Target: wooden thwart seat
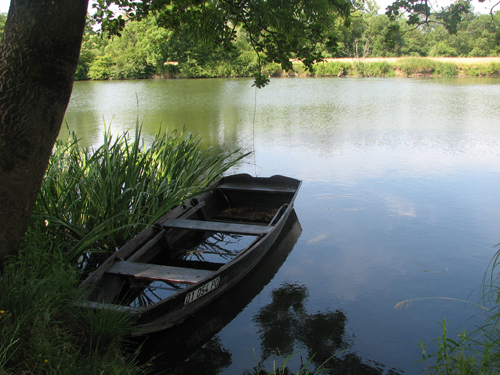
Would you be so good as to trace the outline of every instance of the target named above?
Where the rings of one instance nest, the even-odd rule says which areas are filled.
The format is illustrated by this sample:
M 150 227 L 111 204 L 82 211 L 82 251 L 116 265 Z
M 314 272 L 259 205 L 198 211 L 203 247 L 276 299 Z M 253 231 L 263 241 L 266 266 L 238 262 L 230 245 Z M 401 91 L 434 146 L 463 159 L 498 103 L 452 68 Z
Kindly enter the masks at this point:
M 273 227 L 269 226 L 245 224 L 222 222 L 203 221 L 176 219 L 169 219 L 162 223 L 162 227 L 166 229 L 171 228 L 187 229 L 192 230 L 208 231 L 226 233 L 248 235 L 255 235 L 257 236 L 269 233 Z
M 142 307 L 126 306 L 100 302 L 90 301 L 78 301 L 74 304 L 81 307 L 96 309 L 97 310 L 101 310 L 105 309 L 109 310 L 113 310 L 121 312 L 128 312 L 135 313 L 139 312 L 145 308 Z
M 166 266 L 142 263 L 138 263 L 125 261 L 120 261 L 115 263 L 107 269 L 106 273 L 129 276 L 142 279 L 159 280 L 172 282 L 193 284 L 198 282 L 204 278 L 209 276 L 216 271 L 189 268 Z
M 240 191 L 242 192 L 246 191 L 251 192 L 259 192 L 276 194 L 277 193 L 286 193 L 293 194 L 296 192 L 296 188 L 291 188 L 283 185 L 281 186 L 274 185 L 266 186 L 249 186 L 245 185 L 237 184 L 224 183 L 219 185 L 218 188 L 224 190 Z

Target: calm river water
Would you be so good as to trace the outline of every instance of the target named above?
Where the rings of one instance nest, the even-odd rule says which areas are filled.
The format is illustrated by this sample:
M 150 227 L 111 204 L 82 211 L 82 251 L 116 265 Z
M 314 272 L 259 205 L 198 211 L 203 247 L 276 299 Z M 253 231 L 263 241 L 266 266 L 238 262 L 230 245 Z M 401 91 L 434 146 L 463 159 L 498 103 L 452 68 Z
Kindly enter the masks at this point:
M 67 124 L 88 144 L 100 144 L 105 121 L 114 132 L 135 128 L 137 115 L 144 126 L 144 136 L 151 136 L 161 128 L 190 130 L 199 133 L 208 145 L 256 152 L 235 170 L 263 176 L 281 174 L 304 180 L 296 204 L 297 222 L 287 235 L 289 255 L 269 262 L 276 268 L 253 277 L 254 291 L 237 290 L 213 312 L 206 312 L 205 319 L 192 334 L 165 333 L 166 342 L 174 337 L 189 336 L 190 347 L 199 349 L 177 369 L 177 373 L 251 374 L 260 361 L 271 371 L 273 361 L 298 352 L 287 364 L 293 371 L 315 351 L 320 359 L 346 349 L 340 356 L 326 365 L 336 374 L 419 373 L 422 364 L 413 365 L 422 357 L 416 342 L 428 342 L 442 334 L 437 322 L 446 318 L 454 335 L 461 328 L 471 329 L 484 319 L 473 305 L 453 300 L 420 298 L 441 297 L 478 302 L 481 281 L 500 240 L 500 79 L 476 78 L 375 79 L 273 79 L 269 87 L 257 91 L 248 79 L 110 81 L 106 82 L 76 82 L 66 117 Z M 397 302 L 418 299 L 404 309 L 394 309 Z M 216 312 L 229 310 L 236 309 L 228 319 L 218 317 Z M 157 344 L 167 353 L 174 349 Z

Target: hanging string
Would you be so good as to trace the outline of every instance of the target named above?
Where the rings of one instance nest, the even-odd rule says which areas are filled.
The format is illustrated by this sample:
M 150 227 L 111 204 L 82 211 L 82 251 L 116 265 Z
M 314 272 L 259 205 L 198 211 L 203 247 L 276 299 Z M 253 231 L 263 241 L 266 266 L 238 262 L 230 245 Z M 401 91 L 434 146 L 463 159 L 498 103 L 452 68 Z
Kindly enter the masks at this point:
M 252 139 L 252 146 L 254 162 L 254 172 L 256 178 L 257 176 L 256 155 L 255 144 L 255 125 L 256 119 L 257 99 L 257 86 L 255 86 L 254 106 L 253 124 Z

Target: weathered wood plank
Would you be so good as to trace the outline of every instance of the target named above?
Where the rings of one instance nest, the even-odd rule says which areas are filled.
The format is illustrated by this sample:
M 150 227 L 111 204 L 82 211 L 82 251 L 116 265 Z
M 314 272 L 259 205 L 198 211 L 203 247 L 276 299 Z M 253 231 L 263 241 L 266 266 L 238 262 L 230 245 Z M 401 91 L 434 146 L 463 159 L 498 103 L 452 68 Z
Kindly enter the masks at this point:
M 268 185 L 270 186 L 261 185 L 253 186 L 249 185 L 245 185 L 234 183 L 235 184 L 229 183 L 223 183 L 218 186 L 218 188 L 223 190 L 244 191 L 252 192 L 275 193 L 286 193 L 293 194 L 296 192 L 296 188 L 283 185 L 280 186 L 276 185 Z
M 139 307 L 125 306 L 108 303 L 98 302 L 85 300 L 81 301 L 75 302 L 75 305 L 86 308 L 90 308 L 98 310 L 106 309 L 109 310 L 113 310 L 121 312 L 128 312 L 135 313 L 139 312 L 143 308 Z
M 137 263 L 125 261 L 121 261 L 113 264 L 106 272 L 107 273 L 130 276 L 135 278 L 168 281 L 173 282 L 194 284 L 198 282 L 204 278 L 209 276 L 214 273 L 214 271 L 189 268 L 165 266 L 142 263 Z
M 126 260 L 130 262 L 135 262 L 147 252 L 155 245 L 159 242 L 161 238 L 165 236 L 164 230 L 161 230 L 158 234 L 139 249 L 132 255 Z M 195 206 L 190 208 L 182 214 L 179 218 L 186 218 L 192 215 L 202 208 L 206 204 L 203 200 Z M 151 254 L 147 259 L 142 259 L 143 262 L 152 259 L 156 254 L 157 256 L 158 251 Z M 167 243 L 169 238 L 166 238 Z
M 188 217 L 190 216 L 199 210 L 205 205 L 205 201 L 201 201 L 195 206 L 191 208 L 185 212 L 180 216 L 179 215 L 179 219 L 183 219 Z
M 174 228 L 216 232 L 249 235 L 257 235 L 255 236 L 266 234 L 272 230 L 272 227 L 268 226 L 221 222 L 202 221 L 192 220 L 172 219 L 168 219 L 162 223 L 162 228 Z
M 155 245 L 159 242 L 160 239 L 164 236 L 164 232 L 163 231 L 159 233 L 133 254 L 127 259 L 127 261 L 132 262 L 136 261 L 148 251 Z

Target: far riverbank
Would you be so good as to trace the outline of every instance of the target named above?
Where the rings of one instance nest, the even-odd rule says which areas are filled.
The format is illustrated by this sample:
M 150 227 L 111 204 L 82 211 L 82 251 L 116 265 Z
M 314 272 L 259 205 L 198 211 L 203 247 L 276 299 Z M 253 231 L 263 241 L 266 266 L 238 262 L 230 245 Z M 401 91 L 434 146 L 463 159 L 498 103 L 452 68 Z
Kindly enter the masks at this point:
M 426 59 L 443 62 L 449 62 L 457 64 L 482 64 L 494 62 L 500 63 L 500 57 L 420 57 L 418 58 Z M 372 57 L 368 58 L 362 58 L 358 59 L 352 58 L 328 58 L 324 61 L 349 61 L 353 62 L 361 60 L 368 62 L 383 61 L 391 63 L 395 63 L 399 60 L 406 59 L 403 57 Z
M 327 58 L 313 65 L 312 70 L 307 70 L 300 60 L 293 61 L 293 70 L 289 71 L 283 70 L 280 64 L 274 63 L 265 64 L 262 68 L 262 73 L 270 77 L 403 77 L 495 77 L 500 76 L 500 57 L 474 57 L 468 58 L 458 57 L 375 57 L 373 58 Z M 113 76 L 109 74 L 90 76 L 94 80 L 153 79 L 186 78 L 244 78 L 254 76 L 256 66 L 243 69 L 226 69 L 222 66 L 200 67 L 195 69 L 188 64 L 175 61 L 164 62 L 165 72 L 161 74 L 151 74 L 146 76 L 134 77 Z
M 286 72 L 277 67 L 276 71 L 268 70 L 269 76 L 291 76 L 314 77 L 344 77 L 348 76 L 355 77 L 416 77 L 431 76 L 454 77 L 466 76 L 481 77 L 479 76 L 490 77 L 500 76 L 500 57 L 474 57 L 470 58 L 456 57 L 405 57 L 401 58 L 393 57 L 381 57 L 377 58 L 328 58 L 316 64 L 311 71 L 306 71 L 301 61 L 294 61 L 294 72 Z

